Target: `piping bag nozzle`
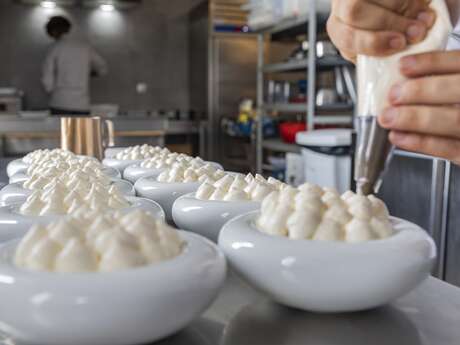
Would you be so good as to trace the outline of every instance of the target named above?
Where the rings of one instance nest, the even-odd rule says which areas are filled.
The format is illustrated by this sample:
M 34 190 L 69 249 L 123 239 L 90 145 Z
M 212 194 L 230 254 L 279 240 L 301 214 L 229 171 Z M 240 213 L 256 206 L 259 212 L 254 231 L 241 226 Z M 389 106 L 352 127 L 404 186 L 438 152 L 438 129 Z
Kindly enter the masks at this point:
M 389 133 L 386 129 L 382 128 L 378 123 L 376 116 L 357 116 L 357 126 L 358 134 L 355 161 L 355 178 L 357 193 L 362 195 L 377 194 L 382 183 L 383 176 L 388 168 L 392 157 L 393 149 L 388 137 Z

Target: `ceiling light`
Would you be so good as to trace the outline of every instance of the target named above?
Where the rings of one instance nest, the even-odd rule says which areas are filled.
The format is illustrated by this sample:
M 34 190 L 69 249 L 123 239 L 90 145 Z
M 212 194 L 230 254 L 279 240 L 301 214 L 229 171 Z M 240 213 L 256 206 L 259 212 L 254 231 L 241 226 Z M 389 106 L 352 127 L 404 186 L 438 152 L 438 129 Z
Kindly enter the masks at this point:
M 115 10 L 115 6 L 112 4 L 101 4 L 100 7 L 101 10 L 105 12 L 111 12 Z
M 42 1 L 40 5 L 42 7 L 48 9 L 52 9 L 56 8 L 56 2 L 52 1 Z

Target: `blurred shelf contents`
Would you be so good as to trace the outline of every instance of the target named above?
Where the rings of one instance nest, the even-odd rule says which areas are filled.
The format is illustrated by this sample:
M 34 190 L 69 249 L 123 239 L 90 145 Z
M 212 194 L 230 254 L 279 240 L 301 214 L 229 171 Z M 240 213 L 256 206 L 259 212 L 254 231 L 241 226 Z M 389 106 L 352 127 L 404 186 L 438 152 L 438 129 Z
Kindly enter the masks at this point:
M 356 92 L 354 67 L 342 57 L 327 36 L 325 25 L 330 6 L 330 1 L 313 1 L 307 0 L 285 1 L 264 1 L 250 0 L 245 8 L 249 11 L 249 24 L 258 35 L 258 61 L 257 86 L 258 124 L 265 124 L 256 131 L 256 146 L 257 158 L 255 170 L 260 173 L 274 169 L 268 160 L 272 149 L 287 153 L 299 153 L 300 149 L 295 143 L 295 134 L 302 131 L 311 131 L 324 128 L 341 128 L 352 127 L 354 110 L 356 102 Z M 266 117 L 272 118 L 280 127 L 279 136 L 267 136 L 264 132 Z M 296 170 L 294 162 L 300 158 L 291 156 L 292 171 Z M 292 133 L 286 132 L 288 127 Z

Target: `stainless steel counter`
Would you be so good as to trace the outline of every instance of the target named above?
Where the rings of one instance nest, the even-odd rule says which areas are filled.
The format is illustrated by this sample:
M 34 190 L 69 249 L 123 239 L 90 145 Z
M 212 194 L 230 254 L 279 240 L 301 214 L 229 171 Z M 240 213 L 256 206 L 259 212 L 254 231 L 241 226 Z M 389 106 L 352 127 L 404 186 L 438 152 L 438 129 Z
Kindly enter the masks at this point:
M 8 156 L 23 155 L 28 152 L 38 149 L 45 148 L 53 148 L 59 146 L 59 140 L 60 122 L 59 118 L 55 117 L 28 119 L 15 116 L 2 115 L 0 118 L 0 156 Z M 202 127 L 199 122 L 193 121 L 171 120 L 149 117 L 134 117 L 121 116 L 109 119 L 113 121 L 116 133 L 116 145 L 121 146 L 130 146 L 145 143 L 163 145 L 166 139 L 176 136 L 184 136 L 189 140 L 191 135 L 201 134 L 198 136 L 203 138 Z M 157 133 L 153 136 L 153 132 Z M 199 145 L 202 146 L 200 141 Z
M 429 279 L 411 293 L 388 306 L 369 311 L 344 314 L 316 314 L 288 308 L 269 301 L 232 274 L 230 274 L 223 290 L 215 302 L 203 315 L 177 334 L 154 344 L 157 345 L 315 345 L 460 345 L 460 289 L 442 282 L 434 278 Z M 4 336 L 0 336 L 0 345 L 19 345 Z
M 114 122 L 116 130 L 121 130 L 125 131 L 132 130 L 165 130 L 166 132 L 177 133 L 198 133 L 199 127 L 197 122 L 193 121 L 171 120 L 149 117 L 135 117 L 120 116 L 108 119 Z M 4 116 L 0 116 L 0 133 L 17 132 L 21 132 L 58 131 L 60 128 L 60 123 L 59 118 L 55 117 L 39 118 L 35 119 L 31 118 L 23 118 L 16 116 L 2 115 Z
M 460 345 L 460 289 L 442 282 L 434 278 L 430 278 L 414 291 L 391 305 L 371 311 L 343 314 L 318 314 L 305 312 L 284 307 L 269 301 L 231 274 L 224 289 L 218 299 L 204 315 L 183 331 L 157 344 L 164 345 L 297 345 L 305 344 L 324 345 Z
M 269 301 L 263 296 L 238 279 L 235 275 L 230 274 L 225 286 L 215 303 L 199 318 L 182 331 L 166 339 L 155 343 L 155 345 L 310 345 L 460 345 L 460 289 L 442 282 L 434 278 L 429 279 L 411 293 L 388 306 L 365 312 L 342 314 L 316 314 L 288 308 Z M 5 336 L 0 337 L 0 345 L 18 345 Z

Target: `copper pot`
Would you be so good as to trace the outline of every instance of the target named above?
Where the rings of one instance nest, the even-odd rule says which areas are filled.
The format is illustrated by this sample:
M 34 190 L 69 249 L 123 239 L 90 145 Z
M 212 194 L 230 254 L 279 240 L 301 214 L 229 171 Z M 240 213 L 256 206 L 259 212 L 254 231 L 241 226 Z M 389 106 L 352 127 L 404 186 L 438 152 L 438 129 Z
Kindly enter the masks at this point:
M 114 125 L 112 121 L 108 120 L 103 120 L 99 117 L 63 117 L 61 120 L 61 148 L 72 152 L 79 155 L 91 156 L 100 160 L 103 159 L 104 153 L 104 149 L 108 147 L 114 146 Z

